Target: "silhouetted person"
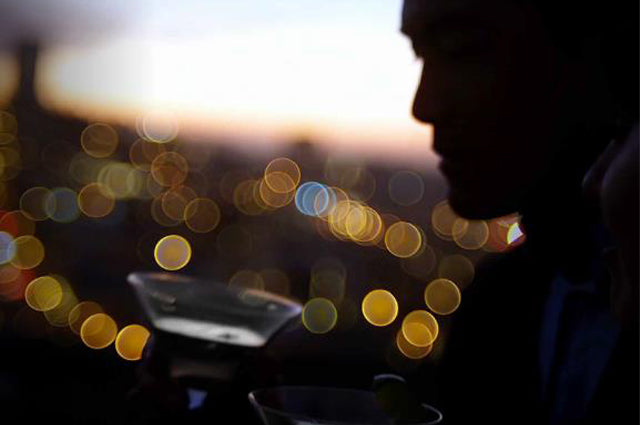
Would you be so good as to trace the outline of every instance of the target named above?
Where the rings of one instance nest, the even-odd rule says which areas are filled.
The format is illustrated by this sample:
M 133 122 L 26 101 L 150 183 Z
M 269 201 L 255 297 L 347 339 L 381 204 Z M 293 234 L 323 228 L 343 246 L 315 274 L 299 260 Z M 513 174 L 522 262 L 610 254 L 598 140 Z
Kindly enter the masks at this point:
M 434 149 L 442 158 L 441 169 L 449 183 L 449 201 L 456 211 L 467 218 L 486 219 L 519 211 L 528 242 L 502 261 L 480 270 L 472 287 L 466 292 L 454 322 L 432 397 L 437 396 L 447 423 L 577 423 L 604 420 L 610 415 L 616 423 L 638 423 L 638 404 L 603 400 L 602 394 L 625 391 L 630 400 L 638 399 L 638 361 L 616 360 L 617 346 L 627 344 L 609 303 L 609 280 L 600 256 L 607 237 L 597 214 L 584 203 L 580 183 L 588 167 L 612 138 L 624 138 L 638 118 L 638 85 L 637 2 L 615 2 L 593 6 L 583 3 L 530 0 L 404 0 L 402 29 L 425 64 L 412 109 L 417 120 L 434 125 Z M 635 377 L 627 388 L 617 388 L 618 381 L 603 379 L 604 371 L 612 366 Z

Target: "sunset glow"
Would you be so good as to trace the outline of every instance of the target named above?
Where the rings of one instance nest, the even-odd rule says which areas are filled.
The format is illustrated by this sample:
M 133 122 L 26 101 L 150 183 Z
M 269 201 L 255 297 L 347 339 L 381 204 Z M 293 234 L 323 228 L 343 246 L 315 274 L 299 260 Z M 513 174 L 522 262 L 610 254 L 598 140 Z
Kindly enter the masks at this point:
M 208 2 L 193 0 L 176 4 L 147 0 L 144 7 L 121 6 L 129 16 L 125 27 L 81 42 L 61 42 L 44 49 L 39 71 L 40 99 L 50 108 L 84 117 L 132 121 L 139 114 L 152 110 L 168 111 L 177 117 L 183 130 L 194 130 L 231 135 L 258 143 L 272 143 L 302 136 L 323 143 L 334 149 L 359 149 L 364 144 L 373 150 L 397 156 L 420 157 L 423 162 L 430 159 L 430 129 L 414 121 L 410 115 L 412 96 L 419 77 L 420 63 L 414 59 L 409 43 L 398 31 L 401 5 L 400 0 L 379 2 L 363 7 L 361 3 L 331 1 L 321 6 L 311 2 L 280 1 L 268 7 L 255 1 L 239 4 L 224 1 Z M 11 62 L 6 56 L 1 62 L 3 75 L 12 75 Z M 0 87 L 0 95 L 6 98 L 11 89 Z

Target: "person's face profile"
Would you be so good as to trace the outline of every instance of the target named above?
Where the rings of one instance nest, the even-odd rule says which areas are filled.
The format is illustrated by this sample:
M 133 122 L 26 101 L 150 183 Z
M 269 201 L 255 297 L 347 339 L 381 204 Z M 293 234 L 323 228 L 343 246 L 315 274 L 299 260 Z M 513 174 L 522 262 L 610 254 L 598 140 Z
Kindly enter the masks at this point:
M 413 113 L 416 120 L 434 125 L 434 149 L 442 158 L 440 167 L 449 184 L 449 202 L 458 213 L 469 218 L 489 218 L 517 211 L 522 201 L 522 196 L 535 185 L 548 168 L 559 145 L 553 138 L 571 119 L 560 112 L 567 109 L 557 90 L 556 57 L 537 14 L 511 0 L 404 0 L 401 30 L 410 40 L 416 54 L 423 62 L 423 71 L 414 98 Z

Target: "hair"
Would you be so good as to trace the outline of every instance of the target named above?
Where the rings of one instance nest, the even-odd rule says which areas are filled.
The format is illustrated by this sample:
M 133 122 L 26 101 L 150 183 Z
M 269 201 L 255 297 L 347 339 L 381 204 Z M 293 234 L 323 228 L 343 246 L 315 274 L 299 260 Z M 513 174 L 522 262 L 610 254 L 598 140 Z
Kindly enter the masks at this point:
M 638 28 L 639 0 L 615 0 L 607 2 L 598 2 L 562 0 L 525 0 L 538 10 L 551 36 L 560 48 L 569 55 L 576 55 L 589 42 L 598 41 L 600 46 L 605 76 L 616 108 L 615 112 L 618 131 L 627 133 L 632 125 L 638 122 L 639 69 L 639 45 Z

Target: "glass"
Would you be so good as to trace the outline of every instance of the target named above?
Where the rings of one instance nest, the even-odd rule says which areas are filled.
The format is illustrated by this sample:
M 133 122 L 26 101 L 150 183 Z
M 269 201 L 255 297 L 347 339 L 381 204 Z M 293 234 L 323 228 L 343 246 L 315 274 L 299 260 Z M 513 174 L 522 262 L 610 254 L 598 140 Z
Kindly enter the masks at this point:
M 128 280 L 133 287 L 146 313 L 155 328 L 171 333 L 203 340 L 248 347 L 262 347 L 281 328 L 290 320 L 300 315 L 302 308 L 300 304 L 292 300 L 260 290 L 230 287 L 222 283 L 198 279 L 174 273 L 146 272 L 137 272 L 129 275 Z
M 265 425 L 383 425 L 400 424 L 424 425 L 437 424 L 442 421 L 442 415 L 438 410 L 426 404 L 422 404 L 420 411 L 416 416 L 399 422 L 389 417 L 384 411 L 374 392 L 358 390 L 320 387 L 290 387 L 285 386 L 266 389 L 257 390 L 249 393 L 249 400 L 260 416 Z

